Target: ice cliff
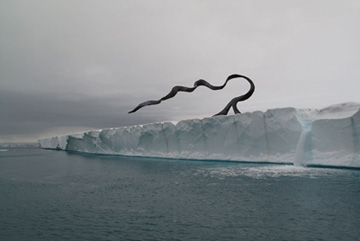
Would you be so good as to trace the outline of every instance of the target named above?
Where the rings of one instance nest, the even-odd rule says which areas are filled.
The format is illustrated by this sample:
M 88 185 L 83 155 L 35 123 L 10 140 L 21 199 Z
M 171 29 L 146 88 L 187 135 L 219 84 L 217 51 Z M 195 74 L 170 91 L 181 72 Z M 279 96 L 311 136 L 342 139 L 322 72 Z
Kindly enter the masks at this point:
M 360 168 L 360 103 L 346 103 L 332 106 L 321 110 L 286 108 L 268 110 L 264 112 L 258 111 L 228 116 L 219 116 L 202 119 L 183 120 L 175 124 L 169 122 L 96 130 L 42 139 L 39 140 L 40 147 L 44 148 L 98 154 L 156 157 L 186 159 L 224 160 L 258 162 L 293 163 L 297 165 L 318 165 L 341 166 Z

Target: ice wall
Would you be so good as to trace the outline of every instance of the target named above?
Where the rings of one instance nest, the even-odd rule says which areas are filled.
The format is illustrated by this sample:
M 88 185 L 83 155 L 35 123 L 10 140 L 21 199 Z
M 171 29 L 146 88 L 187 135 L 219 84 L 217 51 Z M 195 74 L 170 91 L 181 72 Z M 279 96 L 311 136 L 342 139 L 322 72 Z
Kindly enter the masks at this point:
M 352 103 L 336 105 L 321 110 L 299 109 L 291 108 L 273 109 L 263 112 L 259 111 L 229 116 L 219 116 L 202 119 L 196 119 L 180 121 L 175 125 L 169 122 L 96 130 L 62 136 L 40 139 L 39 143 L 42 148 L 55 149 L 100 154 L 158 157 L 186 159 L 227 160 L 237 161 L 291 163 L 299 165 L 332 165 L 339 166 L 360 167 L 360 104 Z

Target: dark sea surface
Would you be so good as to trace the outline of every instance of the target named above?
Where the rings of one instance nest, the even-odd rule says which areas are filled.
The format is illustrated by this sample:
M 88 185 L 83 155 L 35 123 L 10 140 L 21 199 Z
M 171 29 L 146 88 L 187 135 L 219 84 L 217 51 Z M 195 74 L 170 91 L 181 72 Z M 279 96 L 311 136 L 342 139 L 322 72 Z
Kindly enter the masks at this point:
M 21 241 L 42 240 L 178 240 L 360 240 L 360 170 L 308 168 L 284 165 L 251 164 L 222 162 L 193 161 L 89 155 L 46 150 L 35 148 L 9 148 L 0 151 L 0 241 L 17 240 Z

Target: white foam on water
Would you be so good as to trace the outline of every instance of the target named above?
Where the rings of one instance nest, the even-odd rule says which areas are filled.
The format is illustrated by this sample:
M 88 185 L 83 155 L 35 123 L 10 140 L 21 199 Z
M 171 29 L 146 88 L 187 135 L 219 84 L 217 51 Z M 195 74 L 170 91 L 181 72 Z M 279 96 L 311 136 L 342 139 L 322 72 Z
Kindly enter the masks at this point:
M 330 169 L 321 169 L 309 168 L 300 166 L 284 165 L 273 165 L 257 166 L 253 166 L 235 165 L 237 166 L 215 167 L 207 168 L 203 168 L 197 171 L 194 175 L 201 175 L 205 177 L 209 177 L 222 179 L 226 177 L 237 177 L 241 176 L 253 178 L 258 179 L 270 178 L 289 177 L 304 177 L 315 178 L 324 176 L 332 173 L 341 171 L 342 170 Z

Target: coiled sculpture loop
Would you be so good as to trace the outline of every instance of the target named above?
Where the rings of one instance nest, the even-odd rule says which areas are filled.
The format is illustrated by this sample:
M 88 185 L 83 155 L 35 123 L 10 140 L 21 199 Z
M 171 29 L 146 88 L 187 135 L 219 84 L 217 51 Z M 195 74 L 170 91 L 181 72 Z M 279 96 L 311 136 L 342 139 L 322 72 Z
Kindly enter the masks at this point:
M 213 116 L 223 115 L 227 115 L 231 107 L 233 108 L 235 114 L 241 113 L 236 106 L 238 102 L 246 100 L 251 97 L 255 90 L 255 85 L 251 79 L 243 75 L 233 74 L 228 77 L 223 85 L 219 86 L 214 86 L 202 79 L 198 80 L 194 83 L 194 87 L 177 86 L 173 87 L 171 91 L 165 96 L 158 100 L 152 100 L 141 103 L 138 106 L 128 113 L 133 113 L 143 107 L 150 105 L 154 105 L 159 104 L 163 101 L 172 98 L 179 92 L 193 92 L 197 87 L 201 86 L 205 86 L 212 90 L 219 90 L 223 89 L 230 80 L 236 78 L 243 78 L 250 83 L 250 87 L 249 91 L 245 94 L 234 98 L 227 104 L 223 110 Z

